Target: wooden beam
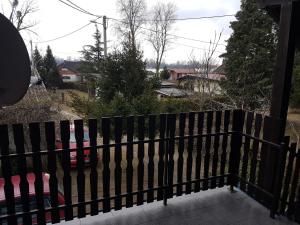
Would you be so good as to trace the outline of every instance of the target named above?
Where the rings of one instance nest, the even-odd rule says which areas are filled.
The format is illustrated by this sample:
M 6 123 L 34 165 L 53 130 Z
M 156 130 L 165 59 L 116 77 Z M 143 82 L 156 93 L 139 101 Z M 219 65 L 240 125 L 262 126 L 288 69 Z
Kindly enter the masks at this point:
M 281 5 L 281 9 L 279 37 L 277 51 L 277 57 L 273 79 L 273 85 L 271 107 L 270 112 L 271 116 L 286 121 L 289 102 L 290 93 L 291 87 L 291 79 L 292 77 L 294 60 L 296 35 L 295 34 L 297 18 L 296 11 L 293 3 L 289 1 Z M 284 122 L 280 131 L 274 138 L 279 141 L 284 136 L 285 122 Z
M 277 56 L 274 74 L 273 77 L 273 85 L 271 106 L 270 113 L 272 120 L 272 125 L 269 129 L 270 134 L 267 139 L 272 142 L 279 143 L 283 141 L 285 131 L 291 86 L 295 51 L 296 31 L 297 16 L 295 4 L 291 1 L 287 1 L 281 5 L 281 10 L 279 27 L 280 26 L 278 43 Z M 264 169 L 263 188 L 273 194 L 274 182 L 274 172 L 276 167 L 277 157 L 276 151 L 270 147 L 267 149 L 267 158 L 266 165 Z

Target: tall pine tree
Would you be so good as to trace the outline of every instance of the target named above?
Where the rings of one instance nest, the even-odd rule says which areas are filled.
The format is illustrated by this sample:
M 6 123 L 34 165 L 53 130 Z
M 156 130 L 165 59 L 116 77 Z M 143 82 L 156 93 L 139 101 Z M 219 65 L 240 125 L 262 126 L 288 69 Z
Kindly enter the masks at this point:
M 104 63 L 103 70 L 103 74 L 99 82 L 99 94 L 104 101 L 109 102 L 116 96 L 120 95 L 124 97 L 127 101 L 131 102 L 135 98 L 143 94 L 146 88 L 147 84 L 146 80 L 147 76 L 146 67 L 146 63 L 143 59 L 143 55 L 140 51 L 133 48 L 130 42 L 123 42 L 123 50 L 120 52 L 117 51 L 108 56 Z
M 40 75 L 41 76 L 44 72 L 45 68 L 44 65 L 43 58 L 38 49 L 36 45 L 33 53 L 33 58 L 35 66 Z
M 54 57 L 51 49 L 50 46 L 47 46 L 47 50 L 43 60 L 44 64 L 44 68 L 45 68 L 42 76 L 41 76 L 47 88 L 48 87 L 53 88 L 57 88 L 61 86 L 62 84 L 62 79 L 58 71 L 57 64 Z
M 272 84 L 272 77 L 274 69 L 274 65 L 276 56 L 277 29 L 272 19 L 268 16 L 264 10 L 258 9 L 256 0 L 241 0 L 241 9 L 236 16 L 237 21 L 231 22 L 231 28 L 233 29 L 233 33 L 229 39 L 224 60 L 226 73 L 226 80 L 221 83 L 227 94 L 235 103 L 237 107 L 252 110 L 266 106 L 269 102 Z
M 103 60 L 103 51 L 101 39 L 101 34 L 96 24 L 96 30 L 93 36 L 95 42 L 94 45 L 86 45 L 84 46 L 82 51 L 81 52 L 83 60 L 83 61 L 80 67 L 80 71 L 84 73 L 101 73 L 101 64 Z

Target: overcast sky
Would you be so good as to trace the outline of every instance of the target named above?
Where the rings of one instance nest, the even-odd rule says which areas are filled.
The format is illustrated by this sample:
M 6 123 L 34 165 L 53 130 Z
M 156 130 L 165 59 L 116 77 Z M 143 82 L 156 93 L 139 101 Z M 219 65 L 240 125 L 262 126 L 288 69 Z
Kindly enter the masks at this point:
M 33 29 L 38 35 L 23 32 L 22 35 L 27 44 L 31 38 L 36 43 L 41 52 L 45 51 L 48 44 L 51 47 L 55 56 L 67 59 L 67 58 L 80 59 L 80 51 L 84 45 L 94 43 L 92 36 L 95 31 L 94 25 L 91 25 L 69 36 L 55 41 L 40 43 L 41 42 L 53 39 L 71 32 L 86 24 L 95 17 L 81 13 L 63 4 L 57 0 L 36 0 L 36 4 L 39 9 L 31 18 L 39 23 Z M 219 33 L 223 31 L 222 37 L 220 43 L 226 45 L 226 41 L 232 32 L 230 28 L 230 21 L 234 20 L 234 17 L 196 20 L 177 21 L 174 25 L 174 28 L 170 33 L 180 36 L 206 41 L 210 41 L 214 36 L 215 32 Z M 196 17 L 211 16 L 227 14 L 234 14 L 240 9 L 240 0 L 177 0 L 169 0 L 176 4 L 178 9 L 177 14 L 177 18 Z M 169 47 L 169 48 L 163 60 L 169 63 L 179 61 L 187 61 L 192 51 L 195 55 L 199 56 L 203 54 L 203 49 L 207 49 L 208 45 L 204 43 L 177 38 Z M 117 11 L 116 0 L 71 0 L 88 11 L 98 15 L 105 15 L 108 17 L 121 18 Z M 109 20 L 108 25 L 108 46 L 110 51 L 112 47 L 118 44 L 118 39 L 114 27 L 114 21 Z M 144 57 L 150 59 L 154 55 L 152 50 L 144 35 L 138 35 L 144 53 Z M 150 9 L 158 1 L 152 0 L 146 0 L 147 8 Z M 225 51 L 225 46 L 219 44 L 216 55 L 218 55 Z M 6 10 L 8 0 L 0 0 L 3 9 Z

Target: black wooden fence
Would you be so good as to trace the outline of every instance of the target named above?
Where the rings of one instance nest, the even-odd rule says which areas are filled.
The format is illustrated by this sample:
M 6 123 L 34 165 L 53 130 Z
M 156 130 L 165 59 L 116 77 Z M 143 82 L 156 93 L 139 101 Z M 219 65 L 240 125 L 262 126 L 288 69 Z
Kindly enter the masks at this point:
M 90 119 L 87 124 L 89 136 L 89 146 L 84 146 L 84 123 L 81 119 L 74 121 L 77 148 L 70 148 L 70 121 L 63 121 L 59 124 L 62 149 L 56 149 L 56 142 L 57 136 L 54 122 L 38 123 L 29 124 L 31 151 L 24 150 L 24 125 L 19 124 L 10 126 L 4 125 L 0 126 L 0 155 L 2 174 L 5 181 L 4 189 L 5 201 L 0 206 L 6 208 L 6 213 L 0 215 L 0 223 L 17 224 L 17 223 L 30 224 L 35 223 L 34 216 L 38 224 L 45 224 L 49 220 L 53 223 L 58 223 L 63 219 L 68 221 L 76 217 L 82 218 L 89 214 L 96 215 L 100 212 L 108 212 L 113 209 L 119 210 L 123 207 L 129 207 L 162 200 L 166 203 L 169 198 L 229 185 L 238 187 L 242 190 L 269 207 L 273 216 L 277 212 L 286 213 L 291 216 L 300 209 L 296 203 L 296 191 L 298 187 L 299 158 L 295 151 L 295 145 L 289 147 L 285 144 L 277 145 L 263 140 L 261 132 L 265 120 L 260 114 L 246 113 L 241 110 L 234 111 L 217 111 L 181 113 L 180 115 L 170 114 L 130 117 L 124 118 L 120 117 L 96 119 Z M 285 174 L 284 185 L 282 179 L 274 179 L 274 191 L 268 192 L 261 187 L 259 182 L 262 178 L 264 165 L 263 156 L 268 147 L 278 152 L 278 165 L 275 174 L 280 178 Z M 35 175 L 35 194 L 36 208 L 30 208 L 29 203 L 30 195 L 28 185 L 27 175 L 31 170 Z M 50 207 L 45 207 L 44 202 L 43 190 L 44 186 L 42 177 L 44 172 L 50 173 Z M 14 189 L 11 178 L 15 174 L 20 175 L 20 195 L 21 209 L 15 206 Z M 72 151 L 76 152 L 77 165 L 75 171 L 71 170 L 70 155 Z M 90 152 L 90 163 L 87 168 L 84 162 L 84 151 L 88 148 Z M 65 203 L 60 205 L 58 199 L 58 192 L 63 192 Z M 40 148 L 43 135 L 47 144 L 46 150 Z M 289 152 L 287 170 L 284 164 L 287 151 Z M 27 166 L 28 159 L 32 159 L 32 166 Z M 296 166 L 292 165 L 296 159 Z

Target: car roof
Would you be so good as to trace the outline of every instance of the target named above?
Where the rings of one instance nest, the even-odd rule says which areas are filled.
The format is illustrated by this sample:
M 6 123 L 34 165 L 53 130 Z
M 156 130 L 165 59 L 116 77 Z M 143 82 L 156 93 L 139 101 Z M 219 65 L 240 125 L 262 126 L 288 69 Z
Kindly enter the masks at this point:
M 15 175 L 11 177 L 11 179 L 14 189 L 14 197 L 17 198 L 21 197 L 20 186 L 20 175 Z M 35 189 L 34 185 L 35 179 L 35 174 L 33 173 L 28 173 L 27 175 L 27 179 L 29 187 L 29 195 L 31 196 L 35 195 Z M 44 186 L 44 194 L 48 194 L 50 193 L 49 186 L 49 182 L 50 174 L 46 173 L 42 173 L 43 182 Z M 4 188 L 5 182 L 4 178 L 0 178 L 0 202 L 5 200 Z

